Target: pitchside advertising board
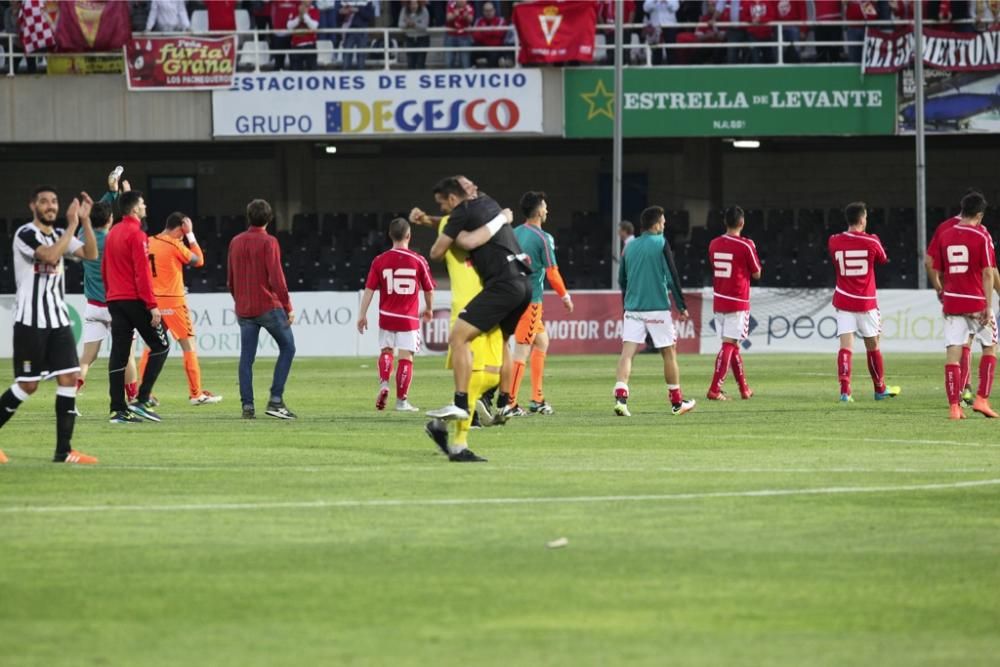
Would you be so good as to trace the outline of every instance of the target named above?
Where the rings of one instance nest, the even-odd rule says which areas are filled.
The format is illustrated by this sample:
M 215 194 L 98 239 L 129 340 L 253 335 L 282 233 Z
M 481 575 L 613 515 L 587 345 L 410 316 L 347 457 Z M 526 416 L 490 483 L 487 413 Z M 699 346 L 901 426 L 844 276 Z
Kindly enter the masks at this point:
M 266 137 L 277 138 L 367 136 L 523 134 L 543 132 L 542 75 L 538 70 L 452 70 L 454 71 L 261 73 L 236 75 L 231 89 L 213 91 L 213 136 L 218 137 Z
M 741 344 L 747 353 L 792 353 L 829 352 L 837 348 L 836 314 L 830 303 L 831 291 L 757 288 L 752 291 L 750 337 Z M 361 292 L 307 292 L 291 294 L 297 317 L 293 326 L 298 356 L 376 356 L 379 349 L 377 330 L 378 296 L 368 312 L 370 327 L 363 335 L 356 331 Z M 622 323 L 621 294 L 613 291 L 574 291 L 575 312 L 567 314 L 560 299 L 553 294 L 545 294 L 544 321 L 552 341 L 551 354 L 616 354 L 620 352 Z M 882 348 L 889 352 L 943 352 L 943 317 L 935 294 L 929 290 L 881 290 L 878 295 L 883 327 Z M 230 294 L 190 294 L 187 298 L 196 330 L 196 344 L 201 357 L 232 357 L 240 355 L 240 332 Z M 691 318 L 687 323 L 676 322 L 679 352 L 716 354 L 720 341 L 715 331 L 711 288 L 685 292 Z M 423 354 L 443 354 L 447 348 L 450 312 L 450 292 L 436 291 L 433 321 L 422 326 Z M 75 337 L 80 338 L 85 301 L 81 295 L 67 296 Z M 12 331 L 13 295 L 0 296 L 0 332 Z M 260 357 L 277 357 L 277 343 L 262 330 L 257 352 Z M 8 358 L 12 355 L 10 334 L 0 335 L 0 358 Z
M 858 66 L 807 66 L 711 68 L 629 68 L 624 72 L 624 136 L 641 137 L 856 135 L 882 135 L 895 133 L 896 80 L 894 75 L 863 75 Z M 569 138 L 612 137 L 614 116 L 613 72 L 610 68 L 580 69 L 564 70 L 565 134 Z

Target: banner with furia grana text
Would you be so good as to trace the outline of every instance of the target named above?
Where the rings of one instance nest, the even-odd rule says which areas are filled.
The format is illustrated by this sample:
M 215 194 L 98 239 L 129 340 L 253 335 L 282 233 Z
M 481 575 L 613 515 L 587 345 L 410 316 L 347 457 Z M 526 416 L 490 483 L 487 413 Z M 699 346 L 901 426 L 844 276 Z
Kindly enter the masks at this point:
M 896 77 L 892 75 L 863 75 L 858 66 L 725 67 L 701 68 L 649 68 L 627 69 L 624 73 L 624 103 L 623 132 L 626 137 L 791 136 L 814 135 L 892 135 L 895 130 L 896 100 Z M 613 70 L 609 68 L 565 69 L 564 74 L 564 130 L 567 138 L 612 137 L 614 113 Z

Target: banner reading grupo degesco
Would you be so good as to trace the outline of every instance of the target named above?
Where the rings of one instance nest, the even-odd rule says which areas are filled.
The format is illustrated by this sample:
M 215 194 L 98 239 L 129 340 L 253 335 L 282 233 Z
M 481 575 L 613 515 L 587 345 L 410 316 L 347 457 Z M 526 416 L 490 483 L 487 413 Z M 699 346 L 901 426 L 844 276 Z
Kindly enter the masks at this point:
M 925 65 L 938 69 L 963 72 L 1000 70 L 1000 30 L 992 29 L 979 32 L 960 33 L 925 27 L 923 31 L 923 61 Z M 909 27 L 891 32 L 885 32 L 870 27 L 866 32 L 862 68 L 866 74 L 890 73 L 900 71 L 913 61 L 915 46 L 913 29 Z
M 537 133 L 543 132 L 542 77 L 538 70 L 478 70 L 462 71 L 257 73 L 236 75 L 232 89 L 213 92 L 213 136 L 218 137 L 311 137 L 441 135 L 483 135 Z
M 237 41 L 235 36 L 216 38 L 180 37 L 146 37 L 130 40 L 124 48 L 128 86 L 130 90 L 190 90 L 228 88 L 232 86 L 236 65 Z

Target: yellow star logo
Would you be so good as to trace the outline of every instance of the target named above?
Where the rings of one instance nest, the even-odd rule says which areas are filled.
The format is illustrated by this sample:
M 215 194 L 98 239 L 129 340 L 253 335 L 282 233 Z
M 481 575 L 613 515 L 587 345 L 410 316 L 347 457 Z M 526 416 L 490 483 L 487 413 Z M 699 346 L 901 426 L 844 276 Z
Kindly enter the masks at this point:
M 587 115 L 588 122 L 599 115 L 604 115 L 613 120 L 614 116 L 613 108 L 614 106 L 614 94 L 608 91 L 603 80 L 599 78 L 594 92 L 581 94 L 582 97 L 589 107 Z

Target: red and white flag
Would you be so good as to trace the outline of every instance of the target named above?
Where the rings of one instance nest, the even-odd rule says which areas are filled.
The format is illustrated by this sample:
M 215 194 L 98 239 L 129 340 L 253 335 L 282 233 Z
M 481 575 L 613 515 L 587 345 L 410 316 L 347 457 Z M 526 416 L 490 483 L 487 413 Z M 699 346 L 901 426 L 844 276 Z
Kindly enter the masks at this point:
M 517 30 L 520 46 L 519 63 L 552 63 L 574 61 L 593 62 L 597 17 L 597 4 L 588 0 L 535 0 L 514 5 L 512 21 Z
M 55 37 L 51 18 L 46 9 L 46 0 L 23 0 L 19 16 L 20 36 L 26 53 L 48 50 L 55 45 Z

